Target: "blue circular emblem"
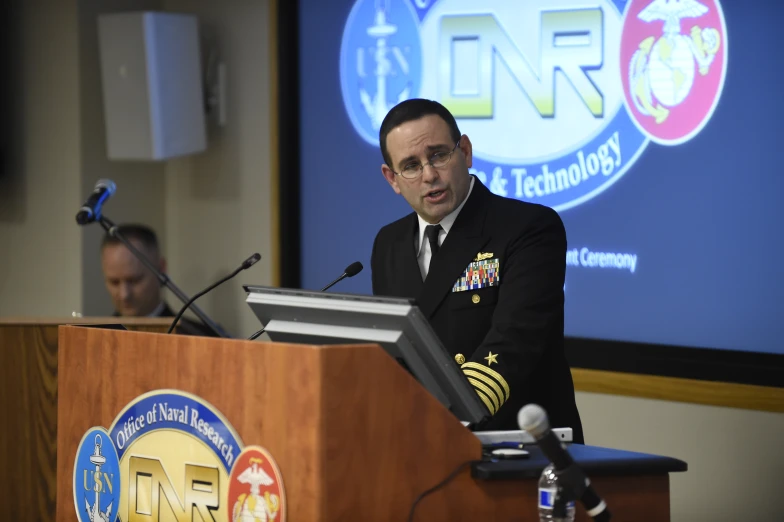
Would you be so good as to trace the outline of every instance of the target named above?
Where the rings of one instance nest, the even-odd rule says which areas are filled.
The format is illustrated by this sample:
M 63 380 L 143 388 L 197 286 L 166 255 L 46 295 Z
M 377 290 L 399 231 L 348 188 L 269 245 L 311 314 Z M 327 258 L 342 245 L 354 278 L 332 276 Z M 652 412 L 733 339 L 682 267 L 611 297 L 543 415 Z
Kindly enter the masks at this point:
M 340 53 L 340 75 L 344 105 L 356 131 L 368 143 L 378 147 L 378 128 L 391 107 L 404 100 L 420 97 L 439 101 L 453 113 L 460 129 L 472 139 L 473 159 L 471 171 L 496 195 L 542 204 L 561 211 L 588 201 L 617 182 L 638 159 L 650 141 L 636 126 L 625 106 L 622 79 L 630 66 L 621 62 L 621 36 L 623 32 L 625 0 L 533 0 L 526 2 L 484 0 L 479 11 L 474 0 L 358 0 L 350 12 L 344 30 Z
M 383 119 L 391 108 L 400 102 L 418 96 L 422 72 L 422 52 L 420 47 L 418 19 L 409 2 L 404 0 L 359 0 L 353 7 L 349 15 L 343 35 L 340 54 L 340 72 L 341 86 L 345 107 L 354 127 L 362 138 L 372 145 L 378 145 L 378 132 Z
M 242 442 L 231 426 L 211 405 L 192 395 L 175 390 L 160 390 L 140 396 L 125 408 L 114 421 L 110 429 L 110 435 L 116 447 L 119 459 L 123 460 L 126 452 L 137 440 L 154 431 L 169 430 L 180 432 L 204 443 L 222 465 L 226 472 L 230 472 L 236 457 L 243 448 Z
M 75 509 L 80 522 L 114 522 L 117 518 L 121 488 L 120 479 L 120 462 L 117 452 L 107 431 L 100 427 L 94 427 L 84 435 L 77 449 L 74 471 L 74 477 L 73 486 Z

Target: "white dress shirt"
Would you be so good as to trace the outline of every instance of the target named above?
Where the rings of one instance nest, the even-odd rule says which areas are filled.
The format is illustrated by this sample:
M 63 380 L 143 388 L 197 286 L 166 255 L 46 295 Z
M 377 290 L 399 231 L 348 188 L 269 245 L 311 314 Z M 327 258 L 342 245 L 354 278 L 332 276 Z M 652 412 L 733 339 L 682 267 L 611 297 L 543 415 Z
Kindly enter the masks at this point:
M 423 281 L 426 277 L 429 269 L 430 262 L 432 255 L 429 242 L 423 240 L 425 233 L 425 227 L 432 224 L 440 224 L 442 228 L 439 232 L 438 239 L 438 245 L 441 246 L 460 212 L 472 191 L 475 179 L 471 176 L 469 191 L 465 198 L 457 208 L 445 217 L 438 223 L 429 223 L 418 215 L 419 231 L 418 236 L 415 236 L 415 243 L 414 247 L 417 254 L 417 259 Z

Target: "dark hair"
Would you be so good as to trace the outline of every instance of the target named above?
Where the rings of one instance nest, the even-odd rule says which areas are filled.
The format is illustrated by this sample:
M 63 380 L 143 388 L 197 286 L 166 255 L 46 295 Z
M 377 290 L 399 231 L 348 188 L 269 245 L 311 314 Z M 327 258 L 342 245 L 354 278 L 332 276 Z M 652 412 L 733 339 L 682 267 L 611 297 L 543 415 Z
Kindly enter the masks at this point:
M 386 164 L 391 167 L 392 163 L 387 150 L 386 141 L 387 136 L 393 129 L 406 122 L 417 120 L 428 115 L 436 115 L 446 122 L 449 128 L 453 142 L 457 143 L 461 136 L 461 133 L 453 116 L 446 107 L 435 101 L 416 98 L 403 101 L 391 109 L 382 122 L 379 133 L 379 141 L 382 155 Z
M 159 253 L 159 246 L 156 233 L 149 227 L 141 224 L 124 224 L 117 226 L 117 232 L 129 241 L 134 240 L 139 242 L 150 252 Z M 104 235 L 101 246 L 101 250 L 108 245 L 123 244 L 118 238 L 107 233 Z

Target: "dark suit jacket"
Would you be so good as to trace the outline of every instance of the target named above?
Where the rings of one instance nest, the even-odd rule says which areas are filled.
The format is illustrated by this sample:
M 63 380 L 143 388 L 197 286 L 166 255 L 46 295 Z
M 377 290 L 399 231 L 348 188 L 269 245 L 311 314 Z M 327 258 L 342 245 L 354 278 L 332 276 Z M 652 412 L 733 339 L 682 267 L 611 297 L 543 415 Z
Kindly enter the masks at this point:
M 453 355 L 493 416 L 483 430 L 519 430 L 516 418 L 520 408 L 529 403 L 537 403 L 547 411 L 552 427 L 572 427 L 575 442 L 583 443 L 582 427 L 576 405 L 572 377 L 564 354 L 563 339 L 564 315 L 563 311 L 566 244 L 565 230 L 558 214 L 548 207 L 495 196 L 477 178 L 471 193 L 431 264 L 428 276 L 423 283 L 414 250 L 418 221 L 415 212 L 382 228 L 375 239 L 371 260 L 373 293 L 377 295 L 414 298 L 447 350 Z M 491 258 L 498 260 L 498 284 L 474 290 L 452 292 L 453 286 L 479 253 L 492 254 Z M 497 356 L 493 362 L 490 353 Z

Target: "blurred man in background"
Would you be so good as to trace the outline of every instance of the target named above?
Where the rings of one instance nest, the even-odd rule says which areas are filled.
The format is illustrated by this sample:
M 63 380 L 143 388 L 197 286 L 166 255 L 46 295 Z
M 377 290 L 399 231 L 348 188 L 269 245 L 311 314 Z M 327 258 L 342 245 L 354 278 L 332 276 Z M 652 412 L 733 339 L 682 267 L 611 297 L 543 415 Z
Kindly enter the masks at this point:
M 144 266 L 140 260 L 117 238 L 106 234 L 101 245 L 101 262 L 106 286 L 115 307 L 114 316 L 137 317 L 174 317 L 175 313 L 162 298 L 161 284 L 155 274 Z M 143 225 L 130 224 L 118 226 L 118 232 L 146 257 L 159 270 L 165 274 L 167 266 L 165 258 L 161 254 L 156 234 L 151 228 Z M 215 334 L 205 325 L 181 318 L 177 328 L 178 333 L 190 335 L 215 336 Z

